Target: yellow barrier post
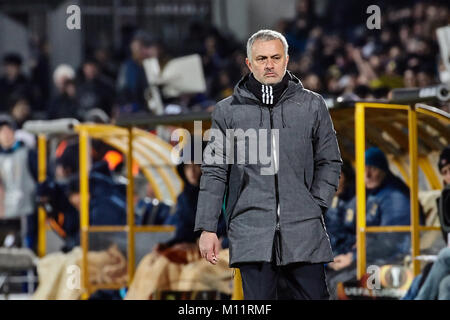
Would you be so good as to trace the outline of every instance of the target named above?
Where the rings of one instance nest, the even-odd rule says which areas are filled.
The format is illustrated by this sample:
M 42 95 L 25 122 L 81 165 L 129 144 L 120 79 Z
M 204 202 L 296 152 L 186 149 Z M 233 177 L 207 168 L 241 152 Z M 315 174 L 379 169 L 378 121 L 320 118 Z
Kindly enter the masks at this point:
M 79 134 L 79 163 L 80 173 L 79 171 L 80 179 L 80 200 L 81 204 L 80 213 L 81 244 L 82 250 L 81 271 L 82 289 L 81 298 L 86 300 L 89 296 L 89 280 L 87 260 L 88 252 L 89 212 L 89 177 L 88 154 L 88 133 L 83 127 Z
M 357 249 L 357 278 L 360 279 L 365 274 L 366 264 L 366 253 L 365 249 L 366 237 L 365 233 L 366 223 L 366 209 L 365 174 L 365 107 L 363 103 L 356 103 L 355 108 L 355 147 L 356 169 L 356 178 L 357 224 L 357 243 L 356 241 Z
M 432 190 L 441 190 L 442 188 L 442 184 L 435 172 L 428 159 L 424 156 L 419 156 L 418 161 L 418 163 L 420 167 L 425 175 L 429 183 Z
M 47 142 L 45 134 L 39 134 L 38 137 L 38 182 L 41 183 L 45 181 L 46 177 L 46 168 Z M 37 245 L 38 256 L 41 257 L 45 256 L 46 252 L 46 213 L 43 207 L 40 206 L 38 209 L 38 247 Z
M 240 272 L 241 271 L 237 268 L 234 269 L 233 289 L 231 300 L 242 300 L 244 299 L 242 283 L 242 278 Z
M 134 218 L 134 189 L 133 164 L 133 132 L 132 127 L 128 127 L 128 141 L 127 168 L 128 183 L 127 190 L 127 222 L 128 226 L 127 230 L 128 244 L 128 283 L 131 283 L 134 275 L 135 263 L 135 242 L 134 227 L 135 223 Z
M 410 213 L 411 221 L 411 232 L 413 271 L 415 277 L 420 273 L 420 262 L 416 258 L 420 253 L 420 241 L 418 195 L 418 158 L 417 154 L 418 150 L 417 145 L 418 141 L 417 136 L 417 114 L 414 106 L 410 106 L 408 113 L 409 148 L 410 174 L 411 181 L 410 188 L 410 203 L 411 209 Z

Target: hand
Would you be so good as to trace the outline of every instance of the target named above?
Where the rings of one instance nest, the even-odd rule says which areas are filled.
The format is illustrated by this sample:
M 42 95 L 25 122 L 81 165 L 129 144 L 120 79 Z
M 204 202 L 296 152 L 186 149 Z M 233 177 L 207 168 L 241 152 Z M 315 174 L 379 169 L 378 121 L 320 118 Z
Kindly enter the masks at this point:
M 346 253 L 348 254 L 341 254 L 335 257 L 333 262 L 328 265 L 330 268 L 336 271 L 337 271 L 349 266 L 352 263 L 353 259 L 353 253 L 351 252 Z
M 202 258 L 204 258 L 211 263 L 211 264 L 216 265 L 219 258 L 218 254 L 220 249 L 220 243 L 216 234 L 216 233 L 205 231 L 203 231 L 200 237 L 199 243 L 199 247 L 200 253 Z

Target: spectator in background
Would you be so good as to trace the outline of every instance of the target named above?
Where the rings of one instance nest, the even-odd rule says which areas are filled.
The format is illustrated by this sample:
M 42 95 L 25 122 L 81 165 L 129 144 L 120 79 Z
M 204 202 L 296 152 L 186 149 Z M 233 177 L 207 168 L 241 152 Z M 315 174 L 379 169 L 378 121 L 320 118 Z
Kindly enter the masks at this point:
M 77 91 L 76 84 L 74 80 L 66 80 L 63 85 L 62 89 L 62 93 L 57 96 L 50 104 L 48 111 L 48 118 L 51 119 L 70 118 L 81 119 L 81 114 L 77 97 Z
M 31 119 L 31 115 L 32 109 L 30 105 L 30 103 L 27 97 L 25 96 L 17 95 L 19 96 L 11 97 L 9 111 L 18 128 L 20 129 L 24 123 L 26 121 Z
M 81 76 L 78 83 L 77 97 L 78 97 L 80 112 L 84 113 L 95 108 L 101 109 L 109 115 L 111 115 L 111 111 L 114 98 L 114 87 L 104 76 L 99 73 L 98 65 L 96 61 L 91 59 L 86 59 L 82 65 L 81 70 Z
M 22 129 L 23 124 L 27 121 L 31 120 L 32 114 L 32 108 L 27 97 L 19 95 L 11 97 L 10 111 L 10 115 L 12 116 L 13 120 L 16 125 L 15 136 L 16 140 L 21 141 L 28 147 L 35 150 L 36 144 L 36 136 L 28 131 Z
M 44 182 L 39 184 L 38 191 L 38 203 L 45 208 L 50 221 L 50 226 L 65 242 L 64 247 L 61 249 L 66 252 L 71 250 L 80 243 L 79 225 L 81 200 L 80 194 L 79 181 L 78 144 L 73 144 L 66 147 L 62 155 L 58 158 L 56 168 L 55 179 L 48 179 Z M 126 189 L 125 185 L 119 184 L 114 181 L 110 170 L 109 170 L 107 161 L 101 160 L 93 163 L 92 167 L 89 174 L 89 221 L 90 225 L 126 225 Z M 105 239 L 115 241 L 114 235 L 105 237 Z
M 413 281 L 407 293 L 402 299 L 405 300 L 450 300 L 450 247 L 447 247 L 440 250 L 436 261 L 426 266 L 422 272 Z M 443 179 L 444 189 L 450 189 L 450 146 L 447 146 L 441 153 L 439 158 L 438 165 L 439 170 Z M 443 210 L 443 198 L 442 194 L 438 202 L 438 206 L 439 210 Z M 445 241 L 448 241 L 448 235 L 442 230 Z
M 5 219 L 17 219 L 21 221 L 22 235 L 21 244 L 35 251 L 37 239 L 37 217 L 34 200 L 37 178 L 37 156 L 35 152 L 27 147 L 22 142 L 15 139 L 14 132 L 16 128 L 14 121 L 10 116 L 2 115 L 0 118 L 0 184 L 3 191 L 3 196 L 0 200 L 0 218 Z
M 11 98 L 15 95 L 21 95 L 26 96 L 29 100 L 32 92 L 30 83 L 23 73 L 21 73 L 22 59 L 17 53 L 6 54 L 3 58 L 3 74 L 0 78 L 0 112 L 4 112 L 8 111 L 8 106 L 11 102 Z
M 137 267 L 134 279 L 127 293 L 126 300 L 149 299 L 154 295 L 156 290 L 167 290 L 171 288 L 179 289 L 177 282 L 190 281 L 190 283 L 184 283 L 179 286 L 188 291 L 197 286 L 193 281 L 204 281 L 206 285 L 215 287 L 217 280 L 210 280 L 224 277 L 224 273 L 219 275 L 214 270 L 201 268 L 196 262 L 202 261 L 197 247 L 198 233 L 194 233 L 194 228 L 201 172 L 200 165 L 194 163 L 194 144 L 189 142 L 182 152 L 190 149 L 190 157 L 186 156 L 183 162 L 177 166 L 177 170 L 184 183 L 184 188 L 178 197 L 174 216 L 177 220 L 175 235 L 172 239 L 164 243 L 157 244 L 150 253 L 143 258 Z M 222 214 L 218 226 L 221 248 L 228 248 L 228 239 L 226 235 L 225 221 Z M 194 272 L 202 269 L 204 278 Z M 189 267 L 187 274 L 183 272 L 185 267 Z M 228 264 L 225 269 L 228 270 Z
M 355 193 L 355 176 L 354 171 L 350 163 L 344 160 L 342 167 L 338 189 L 330 207 L 327 211 L 324 217 L 326 228 L 329 235 L 334 256 L 351 251 L 352 247 L 356 241 L 354 225 L 354 214 L 352 210 L 348 210 L 350 204 L 354 201 Z
M 178 197 L 175 211 L 176 227 L 176 232 L 174 238 L 165 243 L 157 245 L 156 250 L 158 252 L 164 251 L 177 244 L 184 243 L 195 243 L 200 235 L 194 231 L 195 219 L 199 190 L 200 179 L 202 172 L 199 164 L 194 164 L 194 143 L 189 143 L 188 145 L 191 149 L 190 155 L 191 159 L 185 159 L 184 162 L 177 166 L 177 171 L 184 183 L 184 188 Z M 218 226 L 218 236 L 223 249 L 228 246 L 228 240 L 226 237 L 226 230 L 225 221 L 222 214 Z M 185 147 L 183 151 L 189 147 Z
M 108 82 L 112 82 L 114 83 L 117 76 L 118 70 L 116 69 L 118 69 L 115 62 L 111 59 L 110 50 L 106 48 L 97 48 L 96 50 L 95 48 L 93 55 L 97 64 L 99 71 L 100 74 L 107 79 Z
M 433 264 L 430 270 L 417 295 L 414 300 L 450 300 L 450 247 L 447 247 L 440 250 L 437 259 Z
M 224 69 L 219 72 L 219 73 L 217 78 L 215 78 L 211 85 L 211 94 L 213 98 L 217 101 L 219 101 L 231 95 L 233 91 L 234 87 L 232 83 L 228 72 Z
M 450 145 L 446 146 L 440 155 L 438 164 L 438 168 L 443 179 L 444 190 L 441 195 L 437 200 L 440 219 L 441 221 L 441 226 L 445 224 L 449 225 L 450 216 L 450 212 L 445 212 L 444 203 L 444 197 L 443 192 L 450 189 Z M 445 242 L 450 246 L 450 235 L 448 234 L 442 228 L 443 237 Z M 448 207 L 447 205 L 447 210 L 450 210 Z
M 416 75 L 413 69 L 406 69 L 403 74 L 403 84 L 405 88 L 412 88 L 417 87 L 416 76 Z
M 146 112 L 148 109 L 146 94 L 149 84 L 143 66 L 143 61 L 148 58 L 154 58 L 158 57 L 157 48 L 151 36 L 143 31 L 137 31 L 130 44 L 131 53 L 131 57 L 128 59 L 121 65 L 117 81 L 117 85 L 119 108 L 120 113 Z
M 68 191 L 66 183 L 59 183 L 48 179 L 37 186 L 37 195 L 36 200 L 39 206 L 42 206 L 46 212 L 47 220 L 51 229 L 64 241 L 64 246 L 60 249 L 64 252 L 68 252 L 80 244 L 79 223 L 80 220 L 78 211 L 69 200 L 67 195 Z
M 56 90 L 56 96 L 51 101 L 47 110 L 47 116 L 49 119 L 70 118 L 80 119 L 79 107 L 76 95 L 75 72 L 69 65 L 62 64 L 56 68 L 53 74 L 53 79 Z
M 37 99 L 33 103 L 33 111 L 45 112 L 46 104 L 50 96 L 50 71 L 49 50 L 49 46 L 47 40 L 36 36 L 32 38 L 31 45 L 31 53 L 32 57 L 30 63 L 30 78 L 33 85 L 38 94 Z
M 441 153 L 438 165 L 439 170 L 443 178 L 443 182 L 444 186 L 450 185 L 450 146 L 447 146 Z
M 207 86 L 209 89 L 216 78 L 220 83 L 221 81 L 217 78 L 220 78 L 220 71 L 224 65 L 224 60 L 221 56 L 218 50 L 216 38 L 212 35 L 210 35 L 205 38 L 204 43 L 204 47 L 201 53 L 202 56 L 203 66 L 205 73 Z
M 365 176 L 366 192 L 366 226 L 377 226 L 410 225 L 410 210 L 409 189 L 405 183 L 391 172 L 386 158 L 383 152 L 375 147 L 367 149 L 365 154 L 366 168 Z M 404 255 L 408 253 L 410 248 L 410 239 L 409 234 L 395 233 L 390 234 L 380 233 L 367 235 L 366 241 L 367 255 L 367 262 L 371 264 L 380 264 L 391 263 L 401 261 Z M 337 283 L 347 281 L 356 277 L 356 245 L 353 245 L 350 251 L 340 254 L 334 258 L 334 262 L 328 264 L 327 280 L 329 281 L 330 294 L 336 298 L 336 292 Z M 356 197 L 347 210 L 346 215 L 354 215 L 356 212 Z M 356 219 L 353 219 L 352 229 L 356 231 Z
M 137 219 L 136 224 L 141 225 L 176 225 L 178 221 L 177 220 L 177 216 L 170 206 L 159 200 L 155 197 L 154 191 L 149 182 L 146 188 L 146 196 L 142 199 L 139 200 L 136 206 Z
M 114 182 L 106 161 L 100 161 L 93 164 L 89 174 L 89 220 L 91 225 L 126 225 L 127 221 L 126 212 L 126 189 L 125 185 L 118 184 Z M 79 179 L 79 174 L 75 174 L 70 177 L 67 187 L 67 195 L 70 203 L 80 212 L 81 201 Z
M 295 58 L 297 53 L 303 51 L 306 47 L 307 39 L 310 31 L 314 25 L 315 21 L 315 17 L 313 5 L 313 1 L 306 0 L 297 1 L 296 8 L 296 16 L 287 28 L 286 34 L 286 38 L 288 42 L 289 47 L 293 49 L 291 55 Z

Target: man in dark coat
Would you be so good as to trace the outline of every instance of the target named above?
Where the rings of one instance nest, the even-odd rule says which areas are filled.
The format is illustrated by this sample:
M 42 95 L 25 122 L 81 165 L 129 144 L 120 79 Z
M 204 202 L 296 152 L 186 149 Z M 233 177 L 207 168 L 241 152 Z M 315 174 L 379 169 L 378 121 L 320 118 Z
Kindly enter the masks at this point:
M 226 214 L 230 251 L 230 267 L 240 267 L 245 299 L 276 299 L 278 281 L 284 281 L 291 291 L 290 297 L 296 299 L 329 299 L 325 278 L 324 264 L 333 261 L 333 255 L 324 225 L 323 214 L 329 206 L 337 189 L 342 162 L 334 128 L 325 102 L 319 94 L 304 89 L 300 81 L 286 70 L 288 60 L 286 39 L 280 33 L 269 30 L 261 30 L 248 39 L 246 61 L 251 73 L 241 79 L 235 88 L 233 95 L 219 102 L 212 115 L 211 139 L 204 154 L 195 229 L 202 232 L 199 244 L 201 255 L 212 263 L 217 263 L 218 255 L 217 224 L 226 190 Z M 257 145 L 259 152 L 249 152 L 252 148 L 252 143 Z M 259 153 L 259 159 L 255 161 L 255 153 Z M 269 162 L 266 157 L 270 154 Z

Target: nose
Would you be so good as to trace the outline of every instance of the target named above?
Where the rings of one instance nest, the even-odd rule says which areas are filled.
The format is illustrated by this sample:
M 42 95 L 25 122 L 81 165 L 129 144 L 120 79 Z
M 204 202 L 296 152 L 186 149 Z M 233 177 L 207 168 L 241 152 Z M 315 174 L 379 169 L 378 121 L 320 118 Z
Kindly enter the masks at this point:
M 272 59 L 270 58 L 267 59 L 266 68 L 269 69 L 273 69 L 274 67 L 274 63 Z

